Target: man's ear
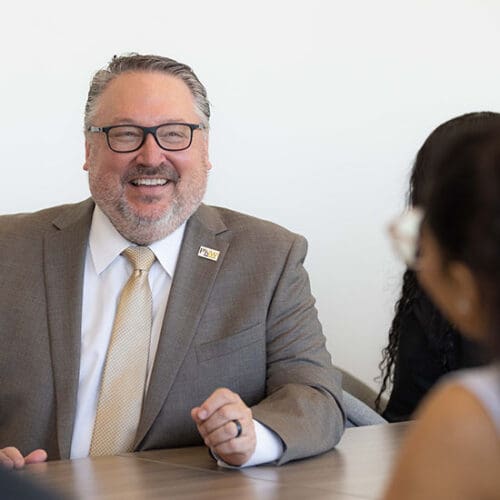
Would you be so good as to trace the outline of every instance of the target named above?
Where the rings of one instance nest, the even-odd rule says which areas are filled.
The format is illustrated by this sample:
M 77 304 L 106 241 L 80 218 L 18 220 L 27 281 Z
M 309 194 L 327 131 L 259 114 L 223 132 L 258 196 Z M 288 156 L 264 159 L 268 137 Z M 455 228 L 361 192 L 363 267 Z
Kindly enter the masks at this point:
M 204 143 L 203 147 L 204 149 L 203 153 L 206 159 L 205 163 L 207 167 L 207 171 L 212 170 L 213 166 L 209 158 L 209 136 L 208 131 L 205 131 L 204 138 Z
M 91 147 L 89 142 L 86 138 L 85 143 L 85 161 L 83 165 L 83 169 L 87 171 L 89 170 L 88 164 L 90 153 L 90 147 Z

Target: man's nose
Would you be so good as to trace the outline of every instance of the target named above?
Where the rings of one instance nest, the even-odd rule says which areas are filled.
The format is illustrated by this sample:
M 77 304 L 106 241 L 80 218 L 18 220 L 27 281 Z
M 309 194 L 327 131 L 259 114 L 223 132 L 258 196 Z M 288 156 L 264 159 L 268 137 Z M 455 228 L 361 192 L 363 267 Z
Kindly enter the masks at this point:
M 146 166 L 156 166 L 164 161 L 165 150 L 161 149 L 152 133 L 147 133 L 143 144 L 138 151 L 138 159 L 140 163 Z

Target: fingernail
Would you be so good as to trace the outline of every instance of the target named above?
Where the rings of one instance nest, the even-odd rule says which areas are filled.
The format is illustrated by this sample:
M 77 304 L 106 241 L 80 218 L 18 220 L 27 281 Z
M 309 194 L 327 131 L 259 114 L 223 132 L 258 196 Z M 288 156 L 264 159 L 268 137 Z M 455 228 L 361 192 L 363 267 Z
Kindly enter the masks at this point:
M 207 411 L 203 409 L 198 412 L 198 417 L 203 420 L 207 417 Z

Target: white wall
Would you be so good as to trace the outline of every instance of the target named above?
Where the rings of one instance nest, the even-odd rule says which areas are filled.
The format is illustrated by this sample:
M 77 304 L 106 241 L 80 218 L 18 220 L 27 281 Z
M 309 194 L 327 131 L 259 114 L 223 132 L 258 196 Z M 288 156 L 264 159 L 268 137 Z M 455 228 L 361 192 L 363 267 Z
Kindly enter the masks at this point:
M 455 115 L 474 110 L 500 110 L 500 65 L 498 61 L 500 3 L 493 0 L 335 1 L 255 0 L 243 3 L 236 0 L 184 1 L 90 0 L 82 2 L 47 0 L 11 3 L 3 9 L 1 20 L 0 136 L 1 154 L 0 213 L 30 211 L 50 205 L 78 200 L 88 196 L 86 175 L 81 168 L 83 157 L 82 114 L 90 75 L 116 54 L 129 51 L 160 53 L 190 64 L 207 87 L 213 108 L 211 155 L 214 164 L 207 201 L 271 219 L 305 235 L 311 244 L 307 263 L 333 360 L 373 385 L 398 289 L 401 268 L 393 257 L 383 230 L 389 218 L 402 208 L 409 167 L 420 144 L 435 125 Z

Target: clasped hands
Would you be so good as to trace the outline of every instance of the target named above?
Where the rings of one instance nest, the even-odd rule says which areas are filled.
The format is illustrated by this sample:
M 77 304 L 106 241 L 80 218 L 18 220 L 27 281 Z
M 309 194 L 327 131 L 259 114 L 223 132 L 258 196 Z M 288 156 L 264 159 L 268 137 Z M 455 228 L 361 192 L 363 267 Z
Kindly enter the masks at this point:
M 256 442 L 255 428 L 251 411 L 237 394 L 226 388 L 218 388 L 199 407 L 192 408 L 191 415 L 206 446 L 219 458 L 230 465 L 238 466 L 244 464 L 251 457 L 255 450 Z M 0 450 L 0 464 L 8 468 L 21 468 L 29 464 L 44 462 L 47 458 L 46 450 L 40 449 L 34 450 L 24 457 L 16 447 L 7 447 Z M 241 428 L 240 433 L 237 425 L 235 421 L 239 421 Z

